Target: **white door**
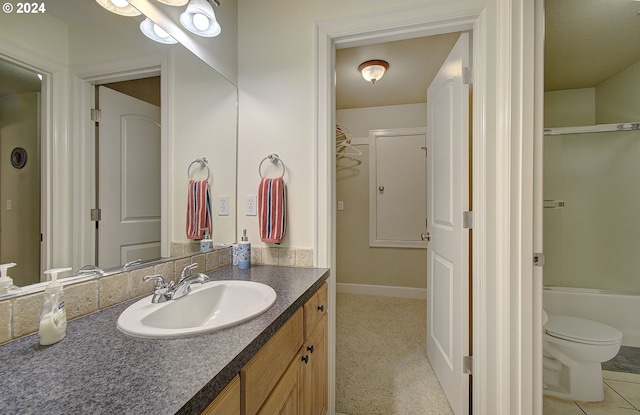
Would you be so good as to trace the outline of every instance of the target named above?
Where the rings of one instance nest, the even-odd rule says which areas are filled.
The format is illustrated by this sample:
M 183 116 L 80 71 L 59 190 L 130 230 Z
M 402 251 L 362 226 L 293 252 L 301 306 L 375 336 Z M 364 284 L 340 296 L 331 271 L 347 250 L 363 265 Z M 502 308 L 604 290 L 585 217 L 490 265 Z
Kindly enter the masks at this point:
M 463 374 L 462 362 L 469 349 L 469 231 L 463 228 L 463 211 L 468 210 L 469 190 L 469 151 L 469 87 L 463 83 L 462 71 L 468 64 L 469 49 L 468 34 L 462 34 L 430 86 L 427 95 L 427 229 L 430 235 L 427 265 L 428 286 L 427 353 L 432 366 L 455 414 L 467 414 L 469 410 L 469 375 Z
M 117 266 L 136 259 L 151 259 L 160 257 L 160 219 L 161 215 L 160 200 L 160 108 L 140 100 L 101 86 L 99 90 L 99 106 L 101 110 L 101 120 L 99 124 L 99 180 L 99 206 L 101 210 L 101 218 L 98 231 L 98 265 L 103 268 Z

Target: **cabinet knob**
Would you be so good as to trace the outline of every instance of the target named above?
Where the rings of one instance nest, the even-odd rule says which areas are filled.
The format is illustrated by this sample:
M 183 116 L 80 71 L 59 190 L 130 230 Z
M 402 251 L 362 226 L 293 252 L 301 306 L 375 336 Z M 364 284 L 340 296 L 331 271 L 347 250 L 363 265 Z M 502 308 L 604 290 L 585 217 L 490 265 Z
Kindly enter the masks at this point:
M 317 309 L 322 312 L 324 312 L 324 305 L 319 305 Z
M 302 357 L 302 361 L 306 364 L 308 364 L 309 360 L 309 356 L 307 355 L 303 356 Z
M 308 351 L 312 354 L 314 351 L 314 346 L 312 345 L 307 347 L 307 351 Z

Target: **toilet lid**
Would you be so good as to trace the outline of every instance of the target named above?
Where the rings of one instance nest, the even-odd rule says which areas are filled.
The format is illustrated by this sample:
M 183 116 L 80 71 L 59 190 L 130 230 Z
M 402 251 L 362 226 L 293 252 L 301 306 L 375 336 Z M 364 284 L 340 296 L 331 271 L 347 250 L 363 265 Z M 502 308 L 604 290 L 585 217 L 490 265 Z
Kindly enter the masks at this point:
M 569 316 L 549 315 L 548 321 L 544 326 L 546 332 L 550 335 L 559 338 L 580 343 L 597 344 L 611 344 L 620 341 L 622 337 L 622 333 L 618 330 L 610 326 L 597 322 Z

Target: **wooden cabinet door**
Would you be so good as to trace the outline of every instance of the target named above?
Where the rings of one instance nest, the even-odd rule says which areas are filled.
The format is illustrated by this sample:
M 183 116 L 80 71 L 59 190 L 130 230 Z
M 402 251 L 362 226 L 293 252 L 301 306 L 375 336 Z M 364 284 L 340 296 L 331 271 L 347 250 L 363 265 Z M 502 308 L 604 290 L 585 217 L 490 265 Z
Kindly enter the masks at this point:
M 327 304 L 328 302 L 327 285 L 326 281 L 304 305 L 304 338 L 308 339 L 311 334 L 323 317 L 327 316 Z
M 301 409 L 301 391 L 303 387 L 302 366 L 302 362 L 300 353 L 298 353 L 291 363 L 274 388 L 271 393 L 257 413 L 257 415 L 299 415 L 304 413 Z
M 306 415 L 324 415 L 327 411 L 327 377 L 328 373 L 327 356 L 327 319 L 326 315 L 316 327 L 301 349 L 302 359 L 302 368 L 304 383 L 304 387 L 302 391 L 302 413 Z
M 200 415 L 240 415 L 240 384 L 239 377 L 237 374 L 231 381 L 205 409 Z

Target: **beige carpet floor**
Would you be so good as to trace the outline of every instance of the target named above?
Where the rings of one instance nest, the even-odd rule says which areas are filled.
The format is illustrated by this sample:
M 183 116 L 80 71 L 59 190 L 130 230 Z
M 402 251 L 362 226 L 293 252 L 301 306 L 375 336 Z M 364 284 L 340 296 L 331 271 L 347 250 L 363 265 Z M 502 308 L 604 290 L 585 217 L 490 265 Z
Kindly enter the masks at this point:
M 426 301 L 422 300 L 337 293 L 336 374 L 336 412 L 351 415 L 396 414 L 400 415 L 453 414 L 426 356 Z

